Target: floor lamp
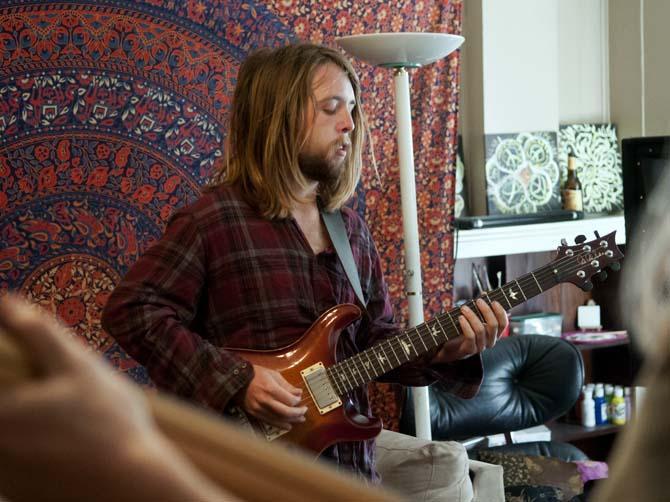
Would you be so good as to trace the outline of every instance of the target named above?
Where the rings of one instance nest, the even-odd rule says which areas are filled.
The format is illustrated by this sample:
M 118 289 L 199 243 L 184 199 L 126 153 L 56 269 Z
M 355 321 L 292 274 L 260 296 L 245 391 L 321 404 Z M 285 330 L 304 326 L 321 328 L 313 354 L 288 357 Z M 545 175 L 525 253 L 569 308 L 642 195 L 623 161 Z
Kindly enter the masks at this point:
M 352 55 L 372 65 L 393 69 L 394 73 L 397 132 L 405 258 L 405 279 L 409 310 L 409 326 L 413 327 L 424 322 L 419 240 L 417 215 L 409 81 L 407 69 L 420 67 L 434 62 L 446 56 L 461 45 L 464 40 L 462 36 L 437 33 L 378 33 L 340 37 L 336 39 L 337 43 Z M 416 436 L 425 439 L 431 439 L 431 429 L 428 391 L 427 387 L 415 387 L 411 391 L 416 421 Z

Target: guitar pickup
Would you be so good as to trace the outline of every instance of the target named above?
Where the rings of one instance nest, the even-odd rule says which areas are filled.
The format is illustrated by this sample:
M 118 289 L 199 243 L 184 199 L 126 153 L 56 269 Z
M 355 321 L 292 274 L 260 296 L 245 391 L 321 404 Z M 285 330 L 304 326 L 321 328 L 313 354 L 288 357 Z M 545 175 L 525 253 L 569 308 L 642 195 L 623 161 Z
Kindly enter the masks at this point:
M 321 415 L 341 406 L 342 402 L 330 381 L 323 363 L 320 362 L 300 371 L 301 375 L 312 398 L 315 403 L 318 410 Z

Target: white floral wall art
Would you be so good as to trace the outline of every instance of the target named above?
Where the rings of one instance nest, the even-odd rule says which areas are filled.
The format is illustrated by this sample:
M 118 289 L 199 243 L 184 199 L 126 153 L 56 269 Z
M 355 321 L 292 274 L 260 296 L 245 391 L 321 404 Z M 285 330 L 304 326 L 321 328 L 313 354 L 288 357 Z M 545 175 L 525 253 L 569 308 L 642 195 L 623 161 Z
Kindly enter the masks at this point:
M 486 135 L 486 173 L 488 214 L 525 214 L 560 209 L 561 205 L 559 189 L 560 176 L 556 155 L 556 132 L 526 132 L 515 134 L 504 134 Z
M 559 162 L 561 169 L 561 176 L 563 180 L 567 173 L 567 160 L 568 152 L 572 150 L 577 160 L 577 175 L 582 184 L 584 211 L 592 213 L 612 213 L 621 211 L 623 207 L 623 192 L 621 156 L 618 144 L 615 125 L 610 124 L 573 124 L 559 127 Z

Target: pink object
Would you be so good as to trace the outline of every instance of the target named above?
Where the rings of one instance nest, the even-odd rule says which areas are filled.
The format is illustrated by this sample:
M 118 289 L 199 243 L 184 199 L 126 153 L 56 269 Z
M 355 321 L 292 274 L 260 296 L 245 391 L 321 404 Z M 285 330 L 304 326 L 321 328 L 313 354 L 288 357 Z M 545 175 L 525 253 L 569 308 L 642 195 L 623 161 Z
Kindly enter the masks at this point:
M 575 344 L 597 344 L 601 343 L 605 344 L 628 339 L 627 333 L 624 329 L 620 331 L 584 331 L 566 332 L 562 334 L 563 338 Z
M 507 318 L 507 324 L 505 328 L 502 331 L 499 337 L 499 339 L 509 336 L 510 332 L 510 316 L 508 313 Z
M 591 480 L 603 479 L 608 477 L 608 464 L 604 462 L 587 460 L 583 460 L 581 461 L 574 461 L 580 474 L 581 478 L 584 483 Z

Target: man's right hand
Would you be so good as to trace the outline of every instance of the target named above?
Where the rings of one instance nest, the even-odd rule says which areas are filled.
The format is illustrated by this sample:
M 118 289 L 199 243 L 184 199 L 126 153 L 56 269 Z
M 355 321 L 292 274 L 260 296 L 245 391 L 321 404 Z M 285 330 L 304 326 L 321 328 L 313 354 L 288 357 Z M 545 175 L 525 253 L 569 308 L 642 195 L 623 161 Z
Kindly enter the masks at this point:
M 302 405 L 302 390 L 293 386 L 278 372 L 258 365 L 254 365 L 254 376 L 247 388 L 242 403 L 243 409 L 252 416 L 264 422 L 285 430 L 290 430 L 293 423 L 301 423 L 305 421 L 306 406 Z

